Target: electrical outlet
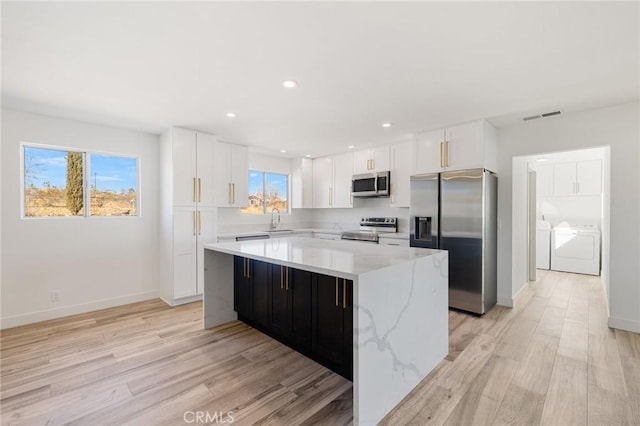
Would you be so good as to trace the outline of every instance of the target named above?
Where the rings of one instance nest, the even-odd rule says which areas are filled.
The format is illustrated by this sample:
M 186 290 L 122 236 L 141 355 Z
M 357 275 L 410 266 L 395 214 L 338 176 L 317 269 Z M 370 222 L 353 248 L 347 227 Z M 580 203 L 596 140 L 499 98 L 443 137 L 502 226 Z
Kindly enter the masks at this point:
M 51 302 L 58 302 L 59 300 L 59 291 L 56 290 L 51 292 Z

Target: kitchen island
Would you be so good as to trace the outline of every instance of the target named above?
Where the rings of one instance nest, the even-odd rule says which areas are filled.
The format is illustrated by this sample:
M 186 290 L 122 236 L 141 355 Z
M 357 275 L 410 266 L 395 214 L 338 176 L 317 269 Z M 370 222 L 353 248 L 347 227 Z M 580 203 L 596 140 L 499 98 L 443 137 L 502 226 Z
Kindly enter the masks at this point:
M 291 237 L 205 245 L 204 325 L 208 328 L 238 319 L 238 301 L 234 301 L 234 280 L 243 279 L 253 278 L 253 287 L 267 286 L 266 279 L 257 279 L 251 268 L 251 261 L 269 265 L 273 272 L 269 280 L 275 282 L 276 289 L 289 290 L 289 269 L 315 274 L 314 289 L 335 296 L 335 307 L 345 309 L 349 316 L 347 324 L 352 346 L 347 354 L 352 357 L 353 397 L 354 425 L 375 425 L 416 386 L 448 354 L 448 256 L 446 251 L 403 247 L 385 246 L 359 242 L 322 240 L 300 237 Z M 321 331 L 326 335 L 332 331 L 326 329 Z M 326 318 L 326 312 L 318 317 Z

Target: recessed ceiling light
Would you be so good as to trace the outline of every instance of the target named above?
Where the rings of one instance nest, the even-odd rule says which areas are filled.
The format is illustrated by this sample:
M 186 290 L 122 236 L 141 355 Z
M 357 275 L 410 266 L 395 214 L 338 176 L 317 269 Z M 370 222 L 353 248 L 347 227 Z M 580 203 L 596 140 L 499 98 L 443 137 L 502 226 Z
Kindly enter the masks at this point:
M 385 128 L 389 128 L 393 125 L 392 124 L 391 122 L 386 122 L 382 124 L 382 127 Z
M 236 114 L 232 112 L 227 112 L 226 115 L 226 117 L 231 118 L 235 118 L 236 116 Z
M 280 151 L 281 153 L 285 153 L 288 152 L 284 149 L 281 149 Z
M 293 80 L 286 80 L 282 82 L 282 85 L 286 88 L 293 88 L 297 86 L 297 82 Z
M 355 146 L 353 145 L 349 145 L 348 148 L 351 149 L 355 148 Z
M 550 160 L 547 158 L 541 158 L 536 160 L 539 162 L 546 162 Z
M 309 158 L 312 156 L 310 154 L 306 154 L 305 157 Z

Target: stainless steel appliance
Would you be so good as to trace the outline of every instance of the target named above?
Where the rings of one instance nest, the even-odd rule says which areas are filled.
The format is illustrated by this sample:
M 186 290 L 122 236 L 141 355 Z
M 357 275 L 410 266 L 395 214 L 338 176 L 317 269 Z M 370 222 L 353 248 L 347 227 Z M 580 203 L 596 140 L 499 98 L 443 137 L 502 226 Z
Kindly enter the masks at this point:
M 355 175 L 352 177 L 352 193 L 353 197 L 388 197 L 390 194 L 390 171 L 386 171 L 384 172 L 377 172 Z
M 410 184 L 410 246 L 417 247 L 444 249 L 449 251 L 449 306 L 455 308 L 484 315 L 497 301 L 497 177 L 493 173 L 483 169 L 465 170 L 412 176 Z
M 397 232 L 397 218 L 387 217 L 371 217 L 369 218 L 361 218 L 359 230 L 342 232 L 341 239 L 346 240 L 350 240 L 371 242 L 377 244 L 379 241 L 379 233 L 384 233 Z

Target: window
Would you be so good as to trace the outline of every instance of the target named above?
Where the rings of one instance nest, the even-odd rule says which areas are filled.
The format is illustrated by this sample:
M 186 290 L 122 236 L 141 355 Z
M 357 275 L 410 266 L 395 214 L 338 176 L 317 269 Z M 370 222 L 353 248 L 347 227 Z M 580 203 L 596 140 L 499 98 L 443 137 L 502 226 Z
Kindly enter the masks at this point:
M 240 209 L 242 213 L 253 214 L 262 214 L 269 213 L 275 208 L 282 213 L 288 212 L 288 176 L 283 174 L 249 170 L 249 202 L 248 207 Z
M 138 158 L 129 157 L 28 145 L 23 145 L 24 217 L 91 216 L 137 216 L 139 208 L 138 193 Z

